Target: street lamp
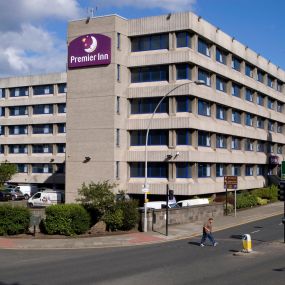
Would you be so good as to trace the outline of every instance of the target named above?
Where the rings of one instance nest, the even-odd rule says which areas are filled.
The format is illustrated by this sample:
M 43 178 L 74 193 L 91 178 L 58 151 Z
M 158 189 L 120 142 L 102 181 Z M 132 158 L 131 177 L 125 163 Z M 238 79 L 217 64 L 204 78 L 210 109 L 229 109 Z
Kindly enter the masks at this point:
M 174 91 L 179 88 L 183 86 L 192 84 L 201 85 L 205 85 L 205 82 L 201 80 L 198 80 L 194 81 L 190 81 L 179 85 L 175 87 L 165 94 L 160 100 L 154 110 L 148 123 L 146 135 L 145 148 L 145 176 L 144 183 L 142 191 L 145 193 L 144 213 L 144 232 L 147 232 L 147 204 L 146 206 L 147 200 L 147 194 L 149 191 L 149 186 L 147 182 L 148 177 L 147 174 L 147 165 L 148 161 L 147 158 L 147 154 L 148 138 L 151 125 L 154 116 L 157 110 L 166 97 L 167 97 Z

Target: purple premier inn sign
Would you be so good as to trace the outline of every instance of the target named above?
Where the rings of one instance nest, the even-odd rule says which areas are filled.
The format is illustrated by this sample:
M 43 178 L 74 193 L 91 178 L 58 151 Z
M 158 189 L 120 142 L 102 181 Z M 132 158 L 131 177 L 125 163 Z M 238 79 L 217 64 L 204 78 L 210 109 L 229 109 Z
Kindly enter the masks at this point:
M 89 34 L 78 37 L 69 43 L 68 50 L 68 68 L 77 68 L 89 66 L 102 65 L 107 65 L 111 63 L 111 38 L 104 35 L 98 34 Z

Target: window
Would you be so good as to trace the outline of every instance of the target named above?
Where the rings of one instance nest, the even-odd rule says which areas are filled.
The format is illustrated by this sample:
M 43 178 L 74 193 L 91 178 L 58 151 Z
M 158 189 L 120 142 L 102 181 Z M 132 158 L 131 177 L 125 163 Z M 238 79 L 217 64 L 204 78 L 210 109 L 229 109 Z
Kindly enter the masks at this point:
M 262 83 L 264 83 L 264 79 L 265 73 L 260 70 L 258 70 L 257 73 L 257 80 Z
M 57 144 L 57 153 L 65 153 L 65 151 L 66 145 L 64 144 Z
M 268 120 L 268 130 L 273 132 L 274 130 L 274 122 L 270 120 Z
M 17 106 L 15 107 L 10 107 L 10 116 L 17 116 L 28 115 L 28 110 L 27 106 Z
M 40 164 L 32 164 L 32 173 L 52 173 L 52 164 L 44 164 L 38 163 Z
M 232 83 L 232 93 L 231 91 L 232 96 L 239 97 L 240 97 L 241 93 L 241 86 L 235 83 Z
M 119 147 L 120 145 L 120 129 L 116 129 L 116 146 Z
M 264 165 L 257 165 L 256 172 L 257 170 L 257 175 L 260 176 L 264 176 L 265 172 L 265 168 Z
M 65 164 L 63 163 L 61 164 L 56 164 L 56 173 L 65 173 Z
M 28 129 L 27 125 L 15 125 L 13 126 L 9 126 L 9 135 L 26 135 L 28 133 Z
M 151 35 L 139 37 L 133 37 L 131 40 L 131 51 L 134 52 L 146 51 L 150 50 L 167 49 L 169 48 L 169 38 L 168 34 L 159 34 L 157 35 Z
M 188 32 L 177 32 L 176 34 L 176 38 L 177 44 L 176 42 L 177 48 L 187 47 L 191 48 L 191 34 Z
M 282 133 L 282 129 L 283 127 L 282 126 L 284 125 L 277 123 L 277 133 Z
M 167 163 L 159 162 L 150 162 L 148 163 L 147 172 L 147 176 L 150 178 L 167 178 L 168 176 L 168 167 Z M 130 164 L 130 177 L 144 177 L 145 168 L 145 164 L 142 162 L 133 162 L 131 163 Z
M 58 125 L 57 123 L 58 133 L 66 133 L 66 124 L 64 123 L 59 123 Z
M 167 65 L 163 65 L 159 66 L 143 67 L 136 68 L 132 68 L 131 71 L 131 83 L 153 82 L 160 81 L 168 81 L 169 77 L 169 70 Z
M 198 114 L 201 115 L 206 116 L 210 116 L 211 114 L 211 108 L 210 103 L 205 101 L 199 100 L 198 101 Z
M 53 89 L 53 85 L 40 85 L 38 86 L 34 86 L 33 89 L 33 95 L 44 95 L 53 94 L 54 90 Z
M 253 151 L 254 147 L 253 148 L 254 145 L 253 140 L 249 139 L 245 139 L 245 150 L 248 151 Z
M 257 104 L 261 106 L 264 106 L 264 96 L 260 94 L 258 94 L 257 97 Z
M 277 112 L 278 112 L 282 113 L 283 105 L 281 102 L 277 102 Z
M 36 144 L 32 145 L 32 153 L 52 153 L 52 145 L 50 144 Z
M 191 140 L 192 132 L 190 130 L 186 129 L 180 129 L 176 131 L 176 144 L 179 145 L 191 145 L 192 141 Z
M 190 163 L 184 162 L 180 162 L 182 163 L 176 163 L 176 177 L 179 178 L 191 178 L 192 176 L 192 165 Z
M 5 98 L 5 89 L 1 88 L 0 89 L 0 99 L 3 98 Z
M 274 86 L 274 78 L 272 76 L 268 75 L 267 84 L 269 87 L 273 88 Z
M 115 167 L 115 173 L 116 179 L 119 179 L 120 175 L 119 166 L 119 161 L 116 161 L 116 167 L 115 165 L 116 169 Z
M 232 59 L 232 69 L 239 71 L 240 71 L 241 67 L 241 60 L 240 60 L 237 58 L 233 56 Z
M 265 150 L 265 143 L 261 141 L 258 141 L 256 147 L 256 151 L 259 152 L 264 152 Z
M 120 49 L 121 47 L 121 34 L 119 33 L 117 33 L 117 49 Z
M 43 125 L 41 124 L 39 125 L 33 125 L 33 134 L 52 134 L 53 130 L 53 128 L 52 124 L 47 124 Z
M 210 147 L 211 143 L 211 137 L 209 132 L 199 131 L 198 134 L 198 146 L 209 147 Z
M 176 66 L 176 79 L 179 80 L 187 80 L 187 79 L 191 80 L 191 66 L 188 64 L 179 64 L 177 65 Z
M 253 90 L 246 88 L 245 91 L 245 99 L 250 102 L 253 102 Z
M 210 164 L 200 163 L 198 165 L 198 177 L 201 178 L 210 177 L 211 175 L 211 166 Z
M 226 148 L 227 146 L 227 140 L 225 136 L 223 135 L 217 134 L 216 137 L 216 147 L 219 148 Z
M 218 48 L 216 48 L 216 61 L 226 65 L 227 54 L 225 52 Z
M 59 103 L 58 106 L 58 113 L 66 113 L 66 103 Z
M 198 40 L 198 52 L 207 56 L 210 57 L 211 53 L 210 55 L 210 44 L 209 44 L 205 41 L 200 38 Z
M 118 95 L 116 98 L 116 113 L 119 114 L 120 114 L 120 98 Z
M 10 97 L 17 97 L 28 96 L 29 94 L 29 92 L 28 87 L 19 87 L 17 88 L 11 88 L 10 91 Z
M 245 67 L 245 74 L 250 77 L 253 78 L 253 73 L 254 69 L 253 66 L 252 66 L 248 64 L 246 64 Z
M 192 99 L 188 96 L 180 96 L 176 97 L 176 102 L 177 110 L 175 111 L 180 112 L 191 112 L 192 110 Z
M 246 113 L 245 116 L 245 125 L 250 126 L 252 127 L 253 125 L 253 115 Z
M 9 153 L 12 154 L 26 154 L 27 152 L 27 145 L 9 145 Z
M 245 176 L 253 176 L 253 173 L 254 169 L 253 165 L 246 165 L 245 174 Z
M 117 64 L 117 81 L 120 82 L 120 66 L 121 65 Z
M 282 145 L 277 145 L 277 154 L 282 154 Z
M 268 108 L 273 110 L 274 108 L 274 103 L 273 99 L 272 99 L 268 97 L 267 104 L 267 106 Z
M 216 164 L 216 177 L 221 177 L 225 176 L 226 170 L 226 168 L 224 164 Z
M 5 107 L 0 107 L 0 117 L 5 117 Z
M 148 145 L 168 145 L 168 130 L 150 130 L 148 138 Z M 145 145 L 146 141 L 146 131 L 138 130 L 133 130 L 135 131 L 130 131 L 130 140 L 131 146 L 136 146 Z
M 211 78 L 210 73 L 206 71 L 199 68 L 198 71 L 198 80 L 200 81 L 204 81 L 205 85 L 210 86 L 211 86 Z
M 153 97 L 155 98 L 146 98 L 132 99 L 130 100 L 131 104 L 131 114 L 144 114 L 153 113 L 161 98 Z M 156 111 L 156 113 L 167 113 L 168 111 L 169 102 L 169 98 L 164 99 Z
M 232 110 L 232 122 L 236 123 L 241 124 L 241 114 L 240 112 L 236 110 Z
M 46 105 L 34 105 L 33 108 L 33 113 L 34 115 L 47 114 L 53 114 L 53 106 L 52 104 L 48 104 Z
M 257 117 L 256 126 L 257 128 L 264 129 L 264 119 L 260 117 Z
M 241 139 L 237 137 L 232 137 L 232 139 L 231 148 L 235 150 L 240 150 L 241 148 Z
M 236 165 L 232 165 L 232 175 L 235 176 L 240 176 L 241 174 L 241 166 L 239 165 L 234 164 Z
M 4 154 L 4 145 L 1 144 L 0 147 L 0 153 L 3 154 Z M 1 127 L 1 126 L 0 125 L 0 127 Z
M 227 109 L 224 107 L 220 105 L 217 105 L 216 108 L 216 118 L 221 120 L 225 120 L 227 119 L 226 116 Z
M 16 164 L 18 174 L 19 173 L 28 173 L 28 165 L 26 164 Z
M 276 90 L 280 92 L 282 92 L 282 87 L 283 83 L 281 81 L 277 80 L 277 85 Z
M 62 84 L 58 84 L 58 93 L 66 93 L 67 91 L 67 87 L 66 83 L 60 83 Z
M 274 153 L 274 144 L 268 144 L 268 153 Z
M 227 84 L 225 79 L 222 78 L 218 76 L 216 78 L 216 89 L 223 92 L 226 92 L 226 84 Z

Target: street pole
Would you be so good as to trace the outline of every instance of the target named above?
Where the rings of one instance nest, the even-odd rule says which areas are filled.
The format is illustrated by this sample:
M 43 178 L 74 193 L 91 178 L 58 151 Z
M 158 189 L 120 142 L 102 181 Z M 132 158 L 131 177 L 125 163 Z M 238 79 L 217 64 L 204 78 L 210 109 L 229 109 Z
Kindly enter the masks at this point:
M 228 209 L 227 205 L 228 197 L 228 190 L 226 186 L 226 215 L 228 215 Z
M 235 218 L 236 216 L 236 208 L 237 202 L 236 204 L 237 200 L 236 202 L 237 197 L 236 190 L 235 188 Z
M 169 198 L 169 186 L 167 183 L 166 192 L 166 200 L 167 198 L 166 202 L 167 200 L 166 205 L 166 236 L 168 236 L 168 217 L 169 211 L 168 213 Z
M 143 188 L 143 192 L 146 193 L 149 191 L 149 186 L 147 182 L 148 178 L 147 169 L 148 161 L 147 152 L 148 140 L 150 128 L 155 114 L 157 110 L 166 97 L 167 97 L 174 91 L 179 88 L 183 86 L 192 84 L 201 85 L 205 85 L 205 82 L 200 80 L 196 80 L 198 81 L 190 81 L 177 86 L 172 89 L 163 96 L 158 103 L 153 112 L 150 119 L 149 120 L 146 133 L 145 148 L 145 176 Z M 147 232 L 147 204 L 146 206 L 147 200 L 146 195 L 145 193 L 144 213 L 144 232 Z

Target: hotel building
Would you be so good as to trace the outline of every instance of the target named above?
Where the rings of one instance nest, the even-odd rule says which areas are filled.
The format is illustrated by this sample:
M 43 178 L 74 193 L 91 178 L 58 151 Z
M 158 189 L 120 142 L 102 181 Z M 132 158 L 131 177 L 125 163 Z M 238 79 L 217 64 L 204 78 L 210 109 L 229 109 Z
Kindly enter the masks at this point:
M 224 192 L 224 176 L 238 176 L 238 190 L 262 187 L 267 184 L 268 175 L 276 175 L 285 152 L 285 106 L 285 72 L 280 68 L 193 13 L 188 12 L 128 20 L 116 15 L 98 17 L 70 22 L 68 28 L 68 73 L 5 79 L 0 79 L 2 113 L 0 120 L 2 134 L 0 138 L 1 150 L 1 161 L 15 162 L 23 171 L 12 179 L 22 183 L 43 183 L 48 180 L 55 179 L 52 183 L 60 183 L 65 161 L 65 180 L 66 202 L 73 202 L 77 196 L 77 190 L 84 182 L 109 180 L 117 184 L 117 189 L 126 190 L 129 194 L 141 196 L 144 179 L 146 130 L 150 127 L 147 150 L 148 172 L 148 182 L 151 195 L 164 195 L 168 184 L 177 197 Z M 68 87 L 67 95 L 61 90 L 66 82 Z M 67 113 L 60 111 L 66 101 Z M 165 97 L 153 116 L 156 105 Z M 49 86 L 52 90 L 47 94 L 44 89 Z M 66 134 L 61 131 L 66 121 Z M 15 96 L 16 89 L 18 93 L 26 95 Z M 41 128 L 41 133 L 33 131 Z M 196 84 L 203 81 L 204 85 Z

